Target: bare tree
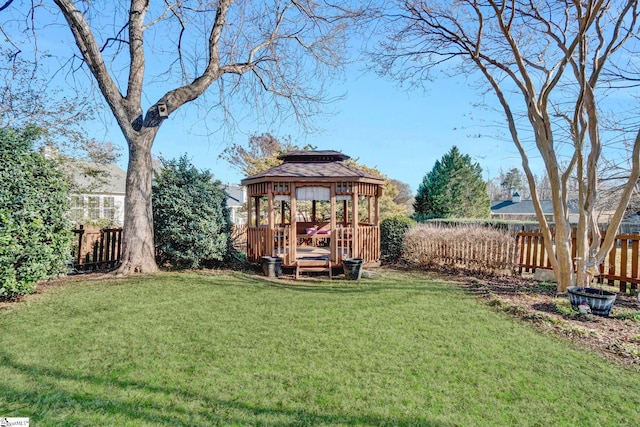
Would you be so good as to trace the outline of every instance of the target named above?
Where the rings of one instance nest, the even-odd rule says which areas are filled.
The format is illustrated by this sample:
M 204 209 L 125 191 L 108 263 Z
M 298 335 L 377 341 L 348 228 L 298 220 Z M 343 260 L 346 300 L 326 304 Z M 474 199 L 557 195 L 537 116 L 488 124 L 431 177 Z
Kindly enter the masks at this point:
M 219 157 L 227 161 L 233 167 L 239 170 L 246 176 L 250 176 L 281 164 L 282 160 L 277 157 L 289 151 L 304 149 L 313 149 L 309 147 L 302 148 L 292 143 L 290 137 L 279 139 L 269 133 L 264 133 L 259 135 L 254 135 L 249 138 L 247 148 L 242 144 L 233 144 L 225 149 Z
M 229 0 L 188 2 L 180 0 L 153 3 L 149 0 L 131 0 L 127 2 L 98 2 L 83 0 L 53 0 L 73 35 L 83 67 L 89 71 L 122 131 L 129 148 L 122 262 L 118 274 L 157 271 L 154 253 L 151 196 L 152 161 L 151 148 L 164 120 L 182 106 L 200 97 L 216 82 L 220 98 L 212 107 L 230 115 L 227 99 L 237 93 L 248 107 L 266 112 L 265 105 L 272 111 L 289 114 L 305 124 L 322 109 L 328 98 L 322 82 L 344 63 L 348 26 L 362 16 L 367 5 L 361 4 L 356 8 L 314 0 L 267 1 Z M 165 71 L 154 76 L 148 64 L 152 62 L 156 68 L 161 61 Z M 174 81 L 158 95 L 157 88 Z M 46 13 L 40 8 L 34 8 L 30 13 Z
M 381 72 L 402 80 L 421 82 L 432 77 L 432 70 L 447 62 L 449 72 L 469 75 L 478 71 L 490 91 L 494 93 L 505 115 L 511 137 L 520 155 L 534 205 L 560 291 L 576 283 L 571 248 L 571 229 L 568 206 L 570 181 L 573 176 L 578 184 L 579 214 L 577 255 L 584 262 L 591 254 L 596 262 L 601 262 L 610 248 L 640 172 L 640 134 L 637 129 L 631 154 L 631 172 L 621 193 L 602 247 L 597 249 L 600 237 L 594 212 L 598 186 L 598 164 L 602 157 L 603 145 L 600 118 L 605 107 L 601 99 L 616 89 L 602 83 L 607 80 L 602 71 L 609 65 L 622 62 L 625 52 L 622 48 L 639 42 L 635 36 L 638 27 L 638 2 L 633 0 L 541 1 L 520 0 L 504 1 L 495 0 L 425 1 L 404 0 L 397 3 L 398 10 L 386 17 L 386 31 L 390 35 L 376 56 Z M 528 160 L 534 153 L 542 158 L 551 190 L 555 225 L 554 236 L 543 214 L 535 177 Z M 583 282 L 580 264 L 578 282 Z
M 395 179 L 390 179 L 389 181 L 392 186 L 397 190 L 397 194 L 393 198 L 394 203 L 402 206 L 406 206 L 407 210 L 411 213 L 413 212 L 413 208 L 414 196 L 412 192 L 411 188 L 409 184 Z

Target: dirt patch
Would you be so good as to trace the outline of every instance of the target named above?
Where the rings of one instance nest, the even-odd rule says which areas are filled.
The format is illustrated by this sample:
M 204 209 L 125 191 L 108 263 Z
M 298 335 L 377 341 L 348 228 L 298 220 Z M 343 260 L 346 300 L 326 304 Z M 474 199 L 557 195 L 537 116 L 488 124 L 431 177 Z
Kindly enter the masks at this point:
M 606 317 L 589 314 L 581 314 L 571 309 L 567 295 L 556 293 L 555 284 L 541 283 L 531 279 L 514 276 L 501 278 L 473 277 L 457 275 L 447 275 L 455 282 L 466 290 L 485 300 L 487 304 L 498 310 L 533 324 L 542 330 L 562 336 L 582 347 L 594 351 L 615 362 L 640 370 L 640 305 L 636 296 L 627 294 L 618 294 L 610 316 Z

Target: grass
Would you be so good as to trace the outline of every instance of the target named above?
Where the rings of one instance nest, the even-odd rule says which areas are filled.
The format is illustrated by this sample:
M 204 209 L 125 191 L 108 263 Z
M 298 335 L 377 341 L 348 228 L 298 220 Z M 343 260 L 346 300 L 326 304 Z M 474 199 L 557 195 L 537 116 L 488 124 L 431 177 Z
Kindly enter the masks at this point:
M 640 373 L 613 365 L 554 336 L 546 336 L 482 304 L 452 285 L 420 275 L 383 271 L 374 278 L 357 282 L 267 281 L 254 275 L 176 273 L 130 279 L 72 283 L 56 288 L 0 312 L 0 416 L 25 416 L 36 426 L 82 426 L 337 425 L 381 426 L 386 425 L 450 426 L 541 425 L 636 425 L 640 419 Z

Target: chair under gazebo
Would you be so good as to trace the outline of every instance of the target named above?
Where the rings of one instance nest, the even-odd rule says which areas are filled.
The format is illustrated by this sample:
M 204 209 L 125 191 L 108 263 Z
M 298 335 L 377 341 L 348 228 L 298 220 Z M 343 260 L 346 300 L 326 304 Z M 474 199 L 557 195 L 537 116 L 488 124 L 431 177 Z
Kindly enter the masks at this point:
M 283 163 L 265 171 L 243 179 L 241 184 L 247 187 L 248 204 L 247 255 L 251 262 L 260 262 L 262 258 L 268 256 L 282 258 L 282 266 L 300 268 L 324 265 L 329 268 L 342 266 L 345 259 L 352 258 L 362 259 L 366 265 L 378 264 L 380 257 L 380 220 L 379 203 L 385 180 L 345 163 L 351 157 L 336 151 L 292 151 L 279 156 Z

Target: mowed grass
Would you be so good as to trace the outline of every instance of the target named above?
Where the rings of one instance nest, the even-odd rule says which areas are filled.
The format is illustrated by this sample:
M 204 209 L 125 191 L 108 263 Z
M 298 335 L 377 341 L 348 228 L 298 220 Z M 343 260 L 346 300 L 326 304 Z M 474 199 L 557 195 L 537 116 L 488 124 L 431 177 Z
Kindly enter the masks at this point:
M 613 365 L 554 336 L 546 336 L 517 321 L 496 312 L 450 284 L 421 275 L 383 270 L 376 278 L 358 281 L 267 281 L 257 275 L 170 273 L 149 277 L 71 283 L 51 290 L 0 312 L 0 416 L 29 417 L 33 426 L 80 426 L 339 425 L 504 426 L 555 425 L 640 425 L 640 373 Z

